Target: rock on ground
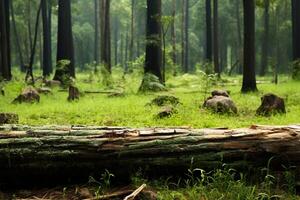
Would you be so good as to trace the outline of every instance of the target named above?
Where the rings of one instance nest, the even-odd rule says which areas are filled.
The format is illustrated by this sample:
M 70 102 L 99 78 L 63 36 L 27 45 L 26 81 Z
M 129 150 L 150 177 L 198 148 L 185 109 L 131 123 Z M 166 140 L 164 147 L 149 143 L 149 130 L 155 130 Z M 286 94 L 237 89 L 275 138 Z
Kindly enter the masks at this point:
M 262 98 L 261 96 L 261 104 L 259 108 L 257 109 L 256 114 L 262 116 L 269 116 L 275 114 L 286 113 L 285 104 L 284 99 L 274 94 L 270 93 L 269 94 L 265 94 Z
M 204 101 L 203 107 L 211 110 L 214 112 L 222 114 L 228 114 L 232 113 L 236 114 L 237 112 L 238 111 L 236 106 L 232 99 L 230 98 L 228 93 L 227 91 L 219 90 L 214 90 L 211 94 L 213 95 Z
M 171 106 L 166 106 L 162 108 L 156 116 L 156 118 L 160 119 L 170 117 L 177 112 L 175 108 Z
M 39 93 L 35 89 L 31 87 L 28 87 L 24 89 L 20 95 L 13 100 L 13 103 L 39 103 L 40 99 Z

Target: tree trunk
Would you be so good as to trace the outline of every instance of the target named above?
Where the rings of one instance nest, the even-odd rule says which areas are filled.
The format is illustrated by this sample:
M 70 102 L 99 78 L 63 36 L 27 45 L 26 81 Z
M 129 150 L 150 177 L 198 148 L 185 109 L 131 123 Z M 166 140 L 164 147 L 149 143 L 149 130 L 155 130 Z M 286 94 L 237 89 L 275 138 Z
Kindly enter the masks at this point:
M 186 0 L 180 0 L 182 1 L 181 10 L 182 15 L 181 18 L 181 62 L 182 72 L 185 72 L 184 65 L 185 57 L 184 59 L 185 55 L 185 30 L 184 32 L 185 28 L 185 6 Z
M 97 65 L 99 65 L 99 19 L 98 21 L 99 17 L 99 13 L 98 11 L 99 7 L 98 3 L 99 5 L 99 0 L 94 0 L 94 10 L 95 8 L 94 13 L 95 11 L 94 16 L 95 14 L 94 23 L 95 23 L 94 26 L 95 30 L 94 43 L 94 60 L 95 64 L 94 71 L 95 73 L 97 70 Z
M 134 59 L 134 37 L 135 29 L 134 31 L 135 19 L 135 0 L 131 0 L 131 26 L 130 28 L 131 32 L 130 36 L 129 51 L 129 61 L 131 61 L 131 63 Z
M 10 32 L 9 9 L 9 0 L 2 0 L 0 3 L 0 47 L 1 57 L 0 55 L 1 60 L 0 67 L 0 77 L 7 80 L 11 80 L 12 77 L 11 72 L 10 50 Z
M 212 61 L 212 34 L 211 17 L 211 0 L 206 0 L 206 54 L 205 56 L 206 62 L 211 63 Z
M 270 0 L 264 0 L 264 31 L 262 43 L 262 54 L 260 76 L 265 76 L 268 65 L 268 59 L 269 41 L 269 10 Z
M 253 0 L 243 0 L 244 10 L 244 62 L 243 75 L 243 79 L 242 92 L 246 92 L 257 91 L 255 72 L 255 1 Z
M 20 70 L 21 72 L 25 72 L 25 68 L 23 55 L 21 46 L 20 39 L 17 28 L 15 18 L 14 10 L 13 1 L 10 1 L 10 5 L 11 13 L 12 22 L 13 30 L 15 38 L 15 43 L 19 57 L 20 66 Z
M 241 172 L 247 172 L 251 170 L 272 167 L 283 170 L 281 164 L 292 166 L 296 167 L 296 179 L 299 180 L 300 164 L 299 155 L 300 141 L 300 126 L 276 127 L 265 127 L 253 126 L 248 129 L 229 130 L 225 129 L 206 129 L 162 128 L 135 129 L 106 127 L 70 126 L 51 126 L 35 127 L 7 125 L 1 126 L 0 141 L 0 186 L 14 186 L 22 184 L 27 185 L 44 183 L 49 184 L 62 181 L 87 180 L 88 176 L 103 173 L 105 169 L 114 174 L 119 182 L 135 173 L 138 169 L 142 169 L 143 174 L 151 176 L 183 175 L 192 167 L 208 170 L 219 168 L 224 164 Z
M 49 8 L 47 7 L 51 6 L 47 0 L 41 0 L 42 12 L 43 31 L 43 76 L 49 76 L 52 72 L 51 59 L 52 61 L 51 54 L 51 44 L 50 46 L 51 40 L 51 33 L 49 29 L 49 25 L 48 23 L 50 22 L 49 17 Z
M 125 50 L 124 65 L 124 74 L 127 74 L 129 70 L 128 67 L 128 49 L 129 43 L 128 45 L 129 41 L 128 43 L 129 38 L 128 35 L 128 31 L 126 31 L 125 44 Z
M 237 49 L 236 58 L 238 61 L 237 72 L 240 74 L 242 74 L 243 70 L 243 56 L 242 39 L 241 23 L 240 16 L 240 1 L 242 0 L 236 0 L 236 10 L 237 28 Z
M 219 38 L 218 34 L 219 30 L 218 26 L 218 0 L 213 0 L 213 32 L 213 36 L 214 54 L 214 73 L 218 75 L 218 77 L 220 77 L 219 54 Z
M 184 72 L 187 73 L 189 72 L 189 0 L 185 0 L 185 16 L 184 14 L 185 18 L 185 29 L 184 27 L 185 33 L 185 35 L 184 50 L 185 48 L 184 52 L 185 56 L 184 54 Z
M 31 78 L 31 81 L 34 86 L 35 82 L 33 75 L 33 68 L 34 60 L 36 52 L 37 41 L 38 33 L 39 21 L 41 9 L 42 4 L 41 3 L 43 2 L 41 2 L 38 8 L 37 14 L 36 16 L 35 27 L 34 38 L 31 51 L 29 63 L 26 74 L 25 79 L 26 83 L 27 82 L 29 77 Z
M 172 18 L 171 31 L 172 47 L 172 60 L 174 65 L 178 64 L 177 63 L 177 58 L 176 41 L 176 28 L 175 24 L 176 25 L 175 21 L 176 13 L 176 0 L 173 0 L 172 3 L 172 16 L 173 20 Z M 176 73 L 176 68 L 175 66 L 174 73 L 175 75 Z
M 71 1 L 69 0 L 58 0 L 58 24 L 57 45 L 57 62 L 61 60 L 69 60 L 70 62 L 69 68 L 68 71 L 70 71 L 66 75 L 70 76 L 75 77 L 75 61 L 74 57 L 73 36 L 72 31 L 71 10 Z M 57 69 L 54 78 L 54 80 L 61 80 L 60 76 L 58 72 L 58 70 Z
M 104 66 L 107 72 L 110 73 L 111 73 L 111 48 L 110 29 L 110 0 L 102 0 L 102 8 L 101 12 L 102 16 L 102 20 L 101 27 L 102 25 L 102 30 L 101 30 L 103 35 L 101 38 L 101 62 Z
M 293 61 L 299 60 L 300 58 L 300 37 L 299 39 L 300 31 L 300 11 L 299 13 L 300 7 L 300 1 L 298 0 L 292 0 L 292 22 L 293 32 L 292 36 L 293 40 Z
M 118 18 L 119 17 L 115 16 L 114 21 L 114 64 L 117 65 L 118 65 L 118 49 L 119 33 L 119 23 Z
M 147 11 L 146 42 L 146 48 L 145 69 L 145 74 L 150 73 L 158 77 L 161 82 L 163 82 L 162 71 L 161 73 L 162 65 L 162 43 L 161 22 L 161 0 L 147 0 Z

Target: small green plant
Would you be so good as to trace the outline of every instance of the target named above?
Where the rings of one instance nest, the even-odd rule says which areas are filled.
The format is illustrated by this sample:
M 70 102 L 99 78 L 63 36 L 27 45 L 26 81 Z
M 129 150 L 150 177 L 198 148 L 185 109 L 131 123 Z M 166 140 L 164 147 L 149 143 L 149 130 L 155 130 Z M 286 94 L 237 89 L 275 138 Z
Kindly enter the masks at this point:
M 198 74 L 199 74 L 202 85 L 201 83 L 201 92 L 204 93 L 204 99 L 205 101 L 207 97 L 211 90 L 214 85 L 217 85 L 218 79 L 218 75 L 216 74 L 208 74 L 202 71 L 198 71 L 197 75 Z
M 111 185 L 111 180 L 114 176 L 115 175 L 111 173 L 107 170 L 105 170 L 105 172 L 101 174 L 101 176 L 100 180 L 96 180 L 94 177 L 90 176 L 89 179 L 88 183 L 91 184 L 93 184 L 97 186 L 97 188 L 95 192 L 96 199 L 99 199 L 100 197 L 100 195 L 104 194 L 104 193 Z
M 291 66 L 292 70 L 292 78 L 295 80 L 300 80 L 300 59 L 297 60 L 292 62 Z
M 103 86 L 107 88 L 112 88 L 113 86 L 113 79 L 111 74 L 108 70 L 103 64 L 100 69 L 101 69 L 102 81 Z

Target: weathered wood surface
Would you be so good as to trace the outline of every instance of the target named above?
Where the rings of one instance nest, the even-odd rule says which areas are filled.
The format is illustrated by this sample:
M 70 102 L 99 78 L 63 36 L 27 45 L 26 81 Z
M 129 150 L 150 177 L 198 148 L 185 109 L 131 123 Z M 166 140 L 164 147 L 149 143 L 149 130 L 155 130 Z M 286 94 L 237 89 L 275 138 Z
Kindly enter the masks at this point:
M 134 129 L 122 127 L 66 126 L 51 126 L 33 127 L 18 125 L 1 125 L 0 130 L 0 185 L 12 185 L 29 181 L 35 181 L 68 180 L 80 178 L 87 180 L 87 176 L 93 174 L 100 174 L 106 169 L 115 174 L 119 178 L 127 176 L 139 169 L 152 175 L 158 175 L 176 172 L 185 173 L 193 162 L 193 167 L 208 169 L 219 167 L 225 163 L 239 169 L 247 170 L 259 167 L 266 167 L 270 158 L 274 158 L 274 165 L 284 164 L 286 167 L 293 166 L 300 168 L 300 125 L 271 127 L 265 126 L 253 126 L 249 128 L 232 130 L 224 129 L 203 129 L 175 128 L 156 128 Z

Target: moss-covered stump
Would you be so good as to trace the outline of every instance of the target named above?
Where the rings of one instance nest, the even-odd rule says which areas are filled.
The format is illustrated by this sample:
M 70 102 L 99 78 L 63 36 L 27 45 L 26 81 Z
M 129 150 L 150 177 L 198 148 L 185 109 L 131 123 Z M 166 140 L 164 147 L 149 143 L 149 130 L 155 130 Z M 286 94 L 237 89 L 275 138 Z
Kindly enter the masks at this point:
M 176 106 L 181 103 L 180 102 L 180 101 L 177 97 L 168 95 L 160 95 L 162 96 L 158 96 L 153 99 L 148 105 L 164 106 L 169 105 Z
M 76 180 L 87 181 L 89 175 L 96 176 L 107 170 L 115 175 L 119 181 L 135 173 L 138 169 L 142 169 L 143 173 L 150 176 L 184 174 L 191 166 L 208 170 L 220 167 L 225 163 L 229 166 L 241 171 L 248 172 L 252 169 L 269 166 L 277 167 L 279 171 L 283 163 L 285 167 L 296 166 L 296 176 L 299 181 L 300 161 L 300 126 L 266 127 L 254 126 L 250 128 L 230 130 L 216 129 L 155 128 L 131 129 L 120 127 L 63 126 L 50 126 L 36 127 L 9 125 L 2 125 L 0 129 L 0 186 L 6 185 L 50 183 L 54 180 L 56 184 L 60 181 L 71 181 Z
M 283 98 L 277 96 L 277 95 L 270 93 L 269 94 L 265 94 L 262 98 L 261 96 L 261 104 L 259 108 L 257 109 L 256 114 L 262 116 L 269 116 L 277 114 L 282 114 L 286 113 L 285 103 Z
M 19 118 L 17 114 L 11 113 L 0 113 L 0 124 L 17 124 L 19 122 Z

